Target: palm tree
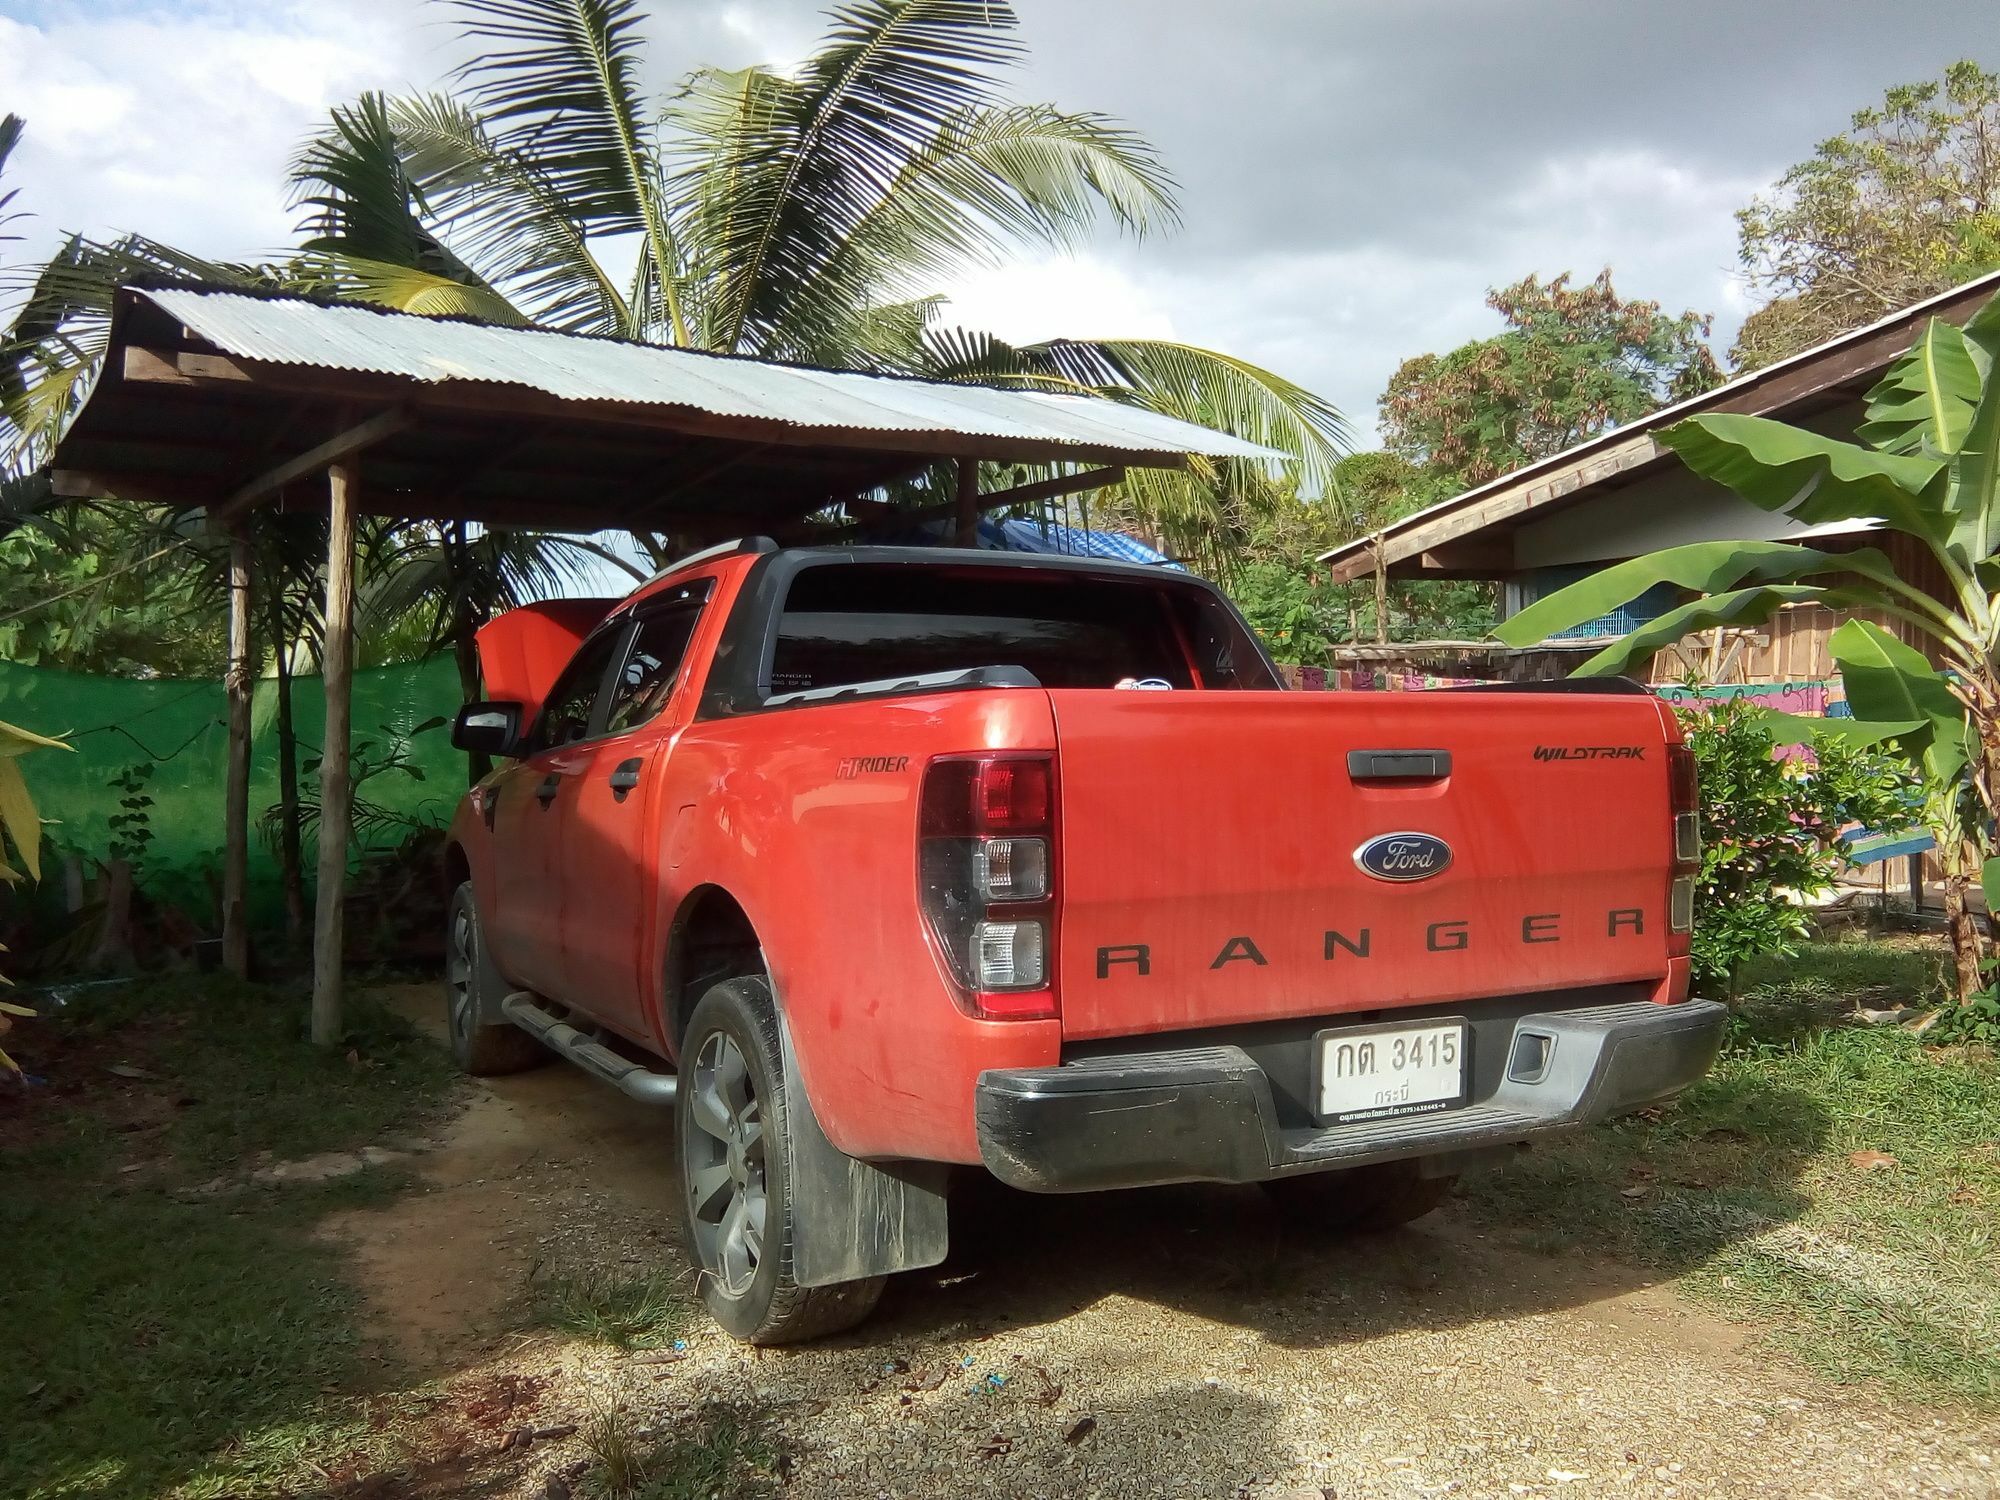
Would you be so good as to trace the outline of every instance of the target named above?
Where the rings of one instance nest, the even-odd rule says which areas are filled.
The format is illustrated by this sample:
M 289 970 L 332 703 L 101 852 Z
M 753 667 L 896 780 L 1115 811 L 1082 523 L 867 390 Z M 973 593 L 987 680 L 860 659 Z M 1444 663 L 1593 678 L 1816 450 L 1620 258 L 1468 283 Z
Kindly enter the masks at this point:
M 592 563 L 607 564 L 637 582 L 646 576 L 629 562 L 588 538 L 479 527 L 460 521 L 412 524 L 387 530 L 369 556 L 368 583 L 359 605 L 365 617 L 379 623 L 414 617 L 424 623 L 424 655 L 451 648 L 466 702 L 481 695 L 475 632 L 496 614 L 529 602 L 572 591 L 595 575 Z M 470 776 L 475 783 L 491 768 L 484 755 L 469 757 Z
M 1346 428 L 1331 404 L 1253 364 L 1193 346 L 1155 340 L 1058 340 L 1019 348 L 942 323 L 938 287 L 959 271 L 1025 249 L 1069 246 L 1104 219 L 1137 236 L 1173 227 L 1179 219 L 1171 176 L 1143 138 L 1104 116 L 1006 100 L 999 75 L 1022 56 L 1007 0 L 849 0 L 817 51 L 797 71 L 697 69 L 660 108 L 640 92 L 640 0 L 451 0 L 481 53 L 457 75 L 463 92 L 390 99 L 374 93 L 337 110 L 294 160 L 294 199 L 306 212 L 306 248 L 331 287 L 390 306 L 783 359 L 1105 394 L 1222 428 L 1298 455 L 1296 478 L 1309 493 L 1329 489 Z M 1235 509 L 1263 504 L 1271 475 L 1241 463 L 1133 477 L 1116 499 L 1177 540 L 1199 544 Z

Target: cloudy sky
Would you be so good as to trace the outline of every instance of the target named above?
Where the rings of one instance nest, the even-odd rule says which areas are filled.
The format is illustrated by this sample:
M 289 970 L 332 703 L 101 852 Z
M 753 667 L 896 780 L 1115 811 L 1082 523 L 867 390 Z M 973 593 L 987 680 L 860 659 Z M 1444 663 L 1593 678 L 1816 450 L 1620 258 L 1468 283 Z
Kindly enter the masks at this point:
M 1136 245 L 1110 236 L 1075 255 L 974 276 L 952 289 L 960 319 L 1020 340 L 1057 334 L 1175 336 L 1255 358 L 1331 396 L 1368 432 L 1375 398 L 1400 359 L 1494 331 L 1484 291 L 1527 273 L 1615 271 L 1621 292 L 1713 314 L 1724 348 L 1747 306 L 1735 278 L 1733 211 L 1889 85 L 1933 75 L 1959 55 L 2000 63 L 1994 0 L 1254 0 L 1016 0 L 1031 56 L 1019 95 L 1121 116 L 1160 146 L 1182 183 L 1186 228 Z M 26 116 L 30 130 L 8 173 L 33 221 L 29 249 L 46 249 L 59 230 L 139 230 L 203 253 L 248 257 L 285 244 L 292 224 L 280 188 L 287 154 L 327 107 L 364 89 L 434 86 L 460 57 L 446 9 L 416 0 L 0 0 L 0 107 Z M 816 0 L 653 0 L 649 67 L 663 89 L 694 63 L 795 62 L 820 32 Z

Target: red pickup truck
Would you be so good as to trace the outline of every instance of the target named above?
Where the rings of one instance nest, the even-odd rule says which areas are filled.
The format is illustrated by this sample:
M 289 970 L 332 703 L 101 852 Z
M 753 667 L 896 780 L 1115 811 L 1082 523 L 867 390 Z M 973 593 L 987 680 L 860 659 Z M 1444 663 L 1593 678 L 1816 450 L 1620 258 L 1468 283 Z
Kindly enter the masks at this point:
M 476 1074 L 522 1066 L 551 1049 L 638 1099 L 674 1108 L 680 1202 L 705 1301 L 727 1330 L 754 1343 L 792 1342 L 852 1325 L 872 1309 L 887 1273 L 938 1263 L 947 1248 L 945 1175 L 963 1163 L 1031 1191 L 1084 1191 L 1183 1181 L 1260 1182 L 1288 1209 L 1321 1224 L 1388 1227 L 1433 1208 L 1455 1175 L 1538 1137 L 1661 1101 L 1703 1075 L 1722 1037 L 1724 1009 L 1687 996 L 1696 827 L 1692 763 L 1668 709 L 1636 686 L 1329 695 L 1284 692 L 1266 653 L 1214 586 L 1176 571 L 1041 556 L 869 547 L 783 550 L 757 539 L 685 560 L 621 602 L 572 601 L 510 612 L 481 633 L 488 700 L 461 711 L 454 742 L 502 762 L 467 795 L 449 834 L 449 1020 L 457 1057 Z

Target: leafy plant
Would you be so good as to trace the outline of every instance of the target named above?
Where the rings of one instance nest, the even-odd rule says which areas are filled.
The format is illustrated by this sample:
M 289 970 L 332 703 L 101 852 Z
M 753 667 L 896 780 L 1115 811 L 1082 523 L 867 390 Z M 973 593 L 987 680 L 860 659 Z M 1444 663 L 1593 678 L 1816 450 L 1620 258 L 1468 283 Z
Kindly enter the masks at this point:
M 152 762 L 140 762 L 123 767 L 109 784 L 111 790 L 118 793 L 119 812 L 109 816 L 106 821 L 111 833 L 108 852 L 113 859 L 122 859 L 137 866 L 154 838 L 150 813 L 154 800 L 147 790 L 156 769 Z
M 1760 624 L 1790 604 L 1819 604 L 1842 612 L 1865 611 L 1898 622 L 1926 643 L 1935 660 L 1868 619 L 1848 619 L 1829 640 L 1858 720 L 1798 721 L 1816 735 L 1890 743 L 1922 774 L 1926 815 L 1944 866 L 1959 1001 L 1964 1004 L 1980 986 L 1985 945 L 1964 901 L 1971 880 L 1984 882 L 1992 911 L 2000 911 L 2000 859 L 1994 859 L 1994 816 L 2000 809 L 2000 500 L 2000 297 L 1959 328 L 1935 319 L 1871 392 L 1860 442 L 1846 442 L 1764 418 L 1719 413 L 1684 420 L 1661 435 L 1696 474 L 1722 484 L 1753 504 L 1811 526 L 1866 520 L 1901 534 L 1945 583 L 1935 594 L 1877 547 L 1832 552 L 1798 543 L 1721 541 L 1678 546 L 1609 568 L 1537 602 L 1495 630 L 1505 643 L 1524 646 L 1611 610 L 1655 586 L 1669 582 L 1698 596 L 1614 642 L 1576 670 L 1581 677 L 1622 673 L 1690 633 L 1719 626 Z
M 18 763 L 20 756 L 35 748 L 71 749 L 69 745 L 0 721 L 0 882 L 13 883 L 21 879 L 24 870 L 28 879 L 39 880 L 42 823 Z M 0 1003 L 0 1036 L 11 1028 L 11 1017 L 30 1017 L 34 1012 L 12 1003 Z M 4 1050 L 0 1050 L 0 1073 L 19 1073 L 19 1067 Z
M 1758 369 L 2000 266 L 2000 76 L 1965 58 L 1946 67 L 1943 78 L 1893 87 L 1877 105 L 1856 112 L 1849 130 L 1828 140 L 1738 214 L 1739 252 L 1750 287 L 1775 299 L 1746 319 L 1730 356 L 1738 369 Z
M 1753 957 L 1794 955 L 1811 930 L 1807 911 L 1791 894 L 1811 896 L 1829 888 L 1848 849 L 1843 832 L 1849 825 L 1897 826 L 1912 820 L 1917 794 L 1906 767 L 1890 757 L 1831 739 L 1821 743 L 1814 758 L 1777 756 L 1770 714 L 1739 697 L 1679 712 L 1688 745 L 1696 757 L 1701 791 L 1702 852 L 1691 953 L 1696 991 L 1735 994 L 1740 966 Z
M 1509 325 L 1496 337 L 1470 342 L 1444 355 L 1424 354 L 1406 361 L 1394 373 L 1379 403 L 1386 448 L 1453 480 L 1448 492 L 1484 482 L 1525 463 L 1554 454 L 1616 423 L 1627 421 L 1718 384 L 1722 376 L 1705 341 L 1709 318 L 1691 311 L 1668 317 L 1656 302 L 1621 299 L 1607 270 L 1583 286 L 1570 286 L 1567 273 L 1544 283 L 1534 276 L 1490 292 L 1486 301 Z

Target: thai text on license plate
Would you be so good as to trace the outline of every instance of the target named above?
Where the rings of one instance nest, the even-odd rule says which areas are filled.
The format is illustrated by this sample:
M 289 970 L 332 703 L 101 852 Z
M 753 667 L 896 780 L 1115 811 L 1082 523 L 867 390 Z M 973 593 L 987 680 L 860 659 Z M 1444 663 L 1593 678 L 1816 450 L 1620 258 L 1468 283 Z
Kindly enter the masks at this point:
M 1339 1123 L 1443 1111 L 1466 1103 L 1466 1025 L 1461 1019 L 1331 1031 L 1319 1034 L 1318 1112 L 1322 1119 Z

